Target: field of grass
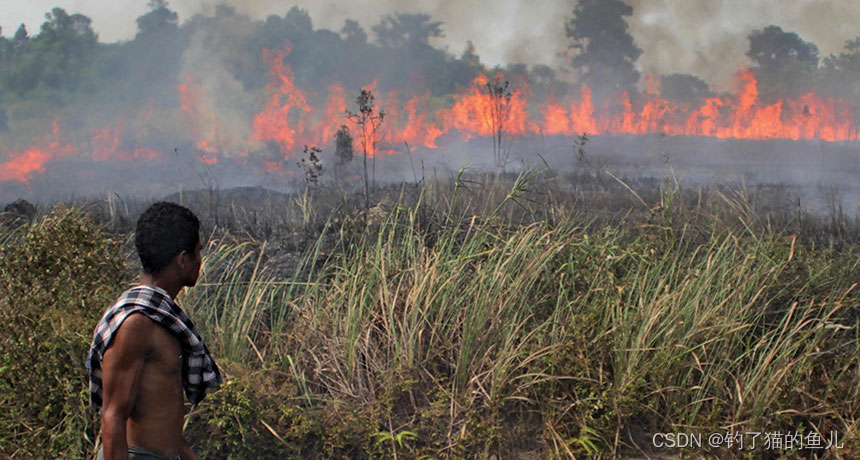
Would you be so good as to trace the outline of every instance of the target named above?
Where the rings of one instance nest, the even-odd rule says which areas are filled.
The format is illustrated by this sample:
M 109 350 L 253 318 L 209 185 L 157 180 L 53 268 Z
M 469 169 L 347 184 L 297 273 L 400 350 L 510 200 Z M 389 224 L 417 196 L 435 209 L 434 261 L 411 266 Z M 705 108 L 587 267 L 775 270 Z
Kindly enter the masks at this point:
M 185 197 L 206 223 L 208 237 L 200 282 L 177 299 L 195 320 L 227 377 L 227 383 L 190 412 L 185 433 L 202 459 L 552 459 L 681 456 L 724 458 L 856 458 L 860 453 L 857 418 L 860 413 L 860 224 L 841 213 L 821 217 L 801 214 L 775 197 L 747 189 L 682 190 L 672 179 L 656 184 L 625 183 L 609 175 L 559 177 L 527 171 L 517 176 L 470 175 L 377 191 L 372 209 L 364 209 L 362 200 L 331 189 L 312 189 L 277 202 L 259 201 L 254 208 L 213 208 Z M 91 452 L 97 436 L 97 418 L 87 410 L 83 359 L 95 321 L 135 273 L 127 225 L 133 221 L 112 201 L 72 210 L 54 210 L 22 227 L 6 222 L 0 235 L 0 312 L 4 320 L 0 337 L 0 456 L 81 458 Z M 766 449 L 764 435 L 822 440 L 823 448 L 836 432 L 841 449 Z M 655 433 L 700 433 L 704 446 L 685 450 L 654 447 Z M 762 433 L 755 448 L 707 444 L 709 433 Z M 37 379 L 28 360 L 41 362 Z

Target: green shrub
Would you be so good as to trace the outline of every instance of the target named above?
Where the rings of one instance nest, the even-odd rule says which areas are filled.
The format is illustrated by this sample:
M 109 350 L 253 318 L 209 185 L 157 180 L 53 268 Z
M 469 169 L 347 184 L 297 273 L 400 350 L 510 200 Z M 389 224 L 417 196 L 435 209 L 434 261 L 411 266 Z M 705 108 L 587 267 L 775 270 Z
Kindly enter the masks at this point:
M 58 209 L 29 227 L 21 237 L 6 242 L 0 250 L 0 352 L 0 455 L 21 458 L 56 458 L 60 456 L 80 458 L 90 455 L 97 432 L 97 415 L 89 408 L 88 383 L 84 362 L 95 325 L 104 309 L 114 300 L 126 276 L 125 264 L 117 243 L 95 226 L 78 210 Z
M 304 398 L 300 397 L 292 380 L 284 378 L 285 374 L 275 369 L 255 369 L 232 362 L 225 362 L 225 374 L 229 376 L 224 384 L 201 403 L 194 412 L 186 437 L 198 457 L 216 460 L 298 459 L 313 458 L 338 459 L 368 458 L 364 452 L 370 443 L 377 411 L 355 409 L 336 404 L 326 404 L 320 409 L 308 408 Z

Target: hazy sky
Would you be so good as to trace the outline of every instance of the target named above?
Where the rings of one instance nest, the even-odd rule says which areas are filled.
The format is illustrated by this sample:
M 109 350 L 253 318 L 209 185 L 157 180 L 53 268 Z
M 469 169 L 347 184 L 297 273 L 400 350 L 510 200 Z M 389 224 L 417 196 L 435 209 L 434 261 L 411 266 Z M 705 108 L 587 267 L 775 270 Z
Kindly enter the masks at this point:
M 638 63 L 642 71 L 654 73 L 688 72 L 721 86 L 728 86 L 736 70 L 747 63 L 744 53 L 747 48 L 746 36 L 752 30 L 775 24 L 817 44 L 823 55 L 838 52 L 845 40 L 860 36 L 860 0 L 627 0 L 636 9 L 629 21 L 635 39 L 644 52 Z M 178 12 L 182 22 L 195 13 L 209 11 L 218 3 L 229 3 L 258 20 L 270 14 L 283 15 L 294 4 L 308 11 L 316 26 L 340 30 L 345 18 L 358 19 L 368 31 L 385 13 L 423 11 L 444 22 L 445 37 L 438 44 L 457 54 L 462 51 L 467 40 L 472 40 L 484 63 L 519 62 L 559 65 L 568 43 L 564 35 L 564 22 L 571 14 L 575 0 L 460 0 L 374 0 L 359 2 L 328 0 L 231 0 L 226 2 L 206 0 L 171 0 L 168 6 Z M 37 33 L 47 11 L 56 6 L 89 16 L 102 42 L 132 38 L 136 27 L 134 19 L 148 10 L 148 0 L 0 0 L 0 25 L 5 36 L 11 36 L 23 21 L 31 33 Z

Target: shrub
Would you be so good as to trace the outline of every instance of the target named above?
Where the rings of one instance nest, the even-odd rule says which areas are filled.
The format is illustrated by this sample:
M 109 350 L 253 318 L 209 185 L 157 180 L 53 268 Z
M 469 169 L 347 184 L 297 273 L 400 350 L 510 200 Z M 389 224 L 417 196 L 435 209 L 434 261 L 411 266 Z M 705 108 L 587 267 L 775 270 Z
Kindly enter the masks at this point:
M 19 238 L 7 241 L 0 249 L 0 351 L 0 442 L 0 456 L 15 456 L 21 458 L 55 458 L 62 456 L 81 458 L 90 454 L 97 434 L 97 415 L 89 408 L 88 383 L 84 362 L 95 325 L 104 309 L 114 300 L 126 276 L 125 264 L 118 243 L 95 226 L 79 211 L 59 208 L 31 226 Z

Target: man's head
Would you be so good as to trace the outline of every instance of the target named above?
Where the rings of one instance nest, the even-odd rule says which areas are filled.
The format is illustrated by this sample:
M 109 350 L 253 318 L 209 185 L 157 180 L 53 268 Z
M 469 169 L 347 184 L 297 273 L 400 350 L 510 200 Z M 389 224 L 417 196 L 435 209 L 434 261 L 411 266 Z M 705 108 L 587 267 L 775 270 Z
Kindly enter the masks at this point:
M 200 251 L 199 220 L 189 209 L 173 203 L 159 202 L 150 206 L 140 217 L 137 223 L 135 238 L 135 245 L 145 273 L 157 276 L 169 269 L 174 269 L 182 278 L 182 284 L 192 286 L 196 283 L 200 265 Z

